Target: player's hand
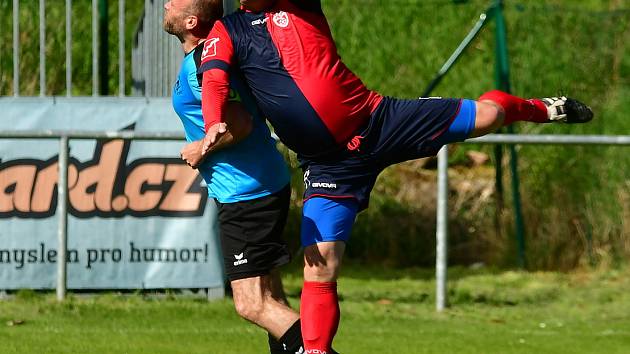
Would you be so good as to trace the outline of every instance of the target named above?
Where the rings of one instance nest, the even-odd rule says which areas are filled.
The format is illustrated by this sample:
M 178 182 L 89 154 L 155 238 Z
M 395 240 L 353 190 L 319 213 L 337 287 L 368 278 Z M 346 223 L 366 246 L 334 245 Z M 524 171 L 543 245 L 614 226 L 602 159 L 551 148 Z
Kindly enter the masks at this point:
M 203 140 L 203 144 L 201 152 L 202 156 L 205 156 L 213 145 L 214 145 L 221 136 L 226 133 L 227 129 L 227 123 L 221 122 L 209 127 L 207 132 Z
M 201 154 L 203 144 L 203 140 L 199 140 L 188 144 L 183 147 L 180 152 L 180 156 L 188 165 L 194 169 L 198 168 L 198 167 L 204 159 L 202 153 Z

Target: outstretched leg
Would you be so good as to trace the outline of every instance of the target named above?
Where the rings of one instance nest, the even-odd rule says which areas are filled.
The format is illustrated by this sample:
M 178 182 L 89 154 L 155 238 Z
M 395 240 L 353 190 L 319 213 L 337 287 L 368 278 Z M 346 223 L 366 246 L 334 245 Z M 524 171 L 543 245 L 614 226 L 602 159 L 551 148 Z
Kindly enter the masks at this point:
M 577 100 L 565 97 L 554 97 L 538 99 L 525 99 L 497 90 L 493 90 L 482 95 L 476 103 L 476 117 L 475 128 L 470 137 L 476 137 L 491 133 L 504 126 L 509 125 L 517 121 L 525 121 L 539 123 L 559 122 L 568 123 L 584 123 L 590 121 L 593 117 L 593 113 L 589 107 Z

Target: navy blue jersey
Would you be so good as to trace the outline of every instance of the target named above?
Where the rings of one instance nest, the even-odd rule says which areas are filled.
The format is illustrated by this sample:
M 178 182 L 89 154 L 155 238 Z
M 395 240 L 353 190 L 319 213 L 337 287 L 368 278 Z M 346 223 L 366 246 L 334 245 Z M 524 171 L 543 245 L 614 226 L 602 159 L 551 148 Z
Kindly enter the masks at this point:
M 224 72 L 236 67 L 241 71 L 265 116 L 270 122 L 283 143 L 301 155 L 312 157 L 326 155 L 341 150 L 366 123 L 382 99 L 379 94 L 366 88 L 359 78 L 346 67 L 339 56 L 326 19 L 322 12 L 318 1 L 299 1 L 279 0 L 270 11 L 258 13 L 240 11 L 225 17 L 215 24 L 206 41 L 200 70 L 214 77 L 205 87 L 212 92 L 228 92 L 224 89 L 228 82 Z M 222 104 L 209 105 L 206 119 L 217 122 L 222 119 Z

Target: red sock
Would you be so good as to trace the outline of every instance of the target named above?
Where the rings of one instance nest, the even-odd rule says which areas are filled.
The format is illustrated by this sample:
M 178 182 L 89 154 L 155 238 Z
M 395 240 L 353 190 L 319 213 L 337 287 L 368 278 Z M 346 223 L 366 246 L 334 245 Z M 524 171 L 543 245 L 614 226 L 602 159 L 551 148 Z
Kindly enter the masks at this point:
M 506 93 L 498 90 L 493 90 L 482 95 L 478 100 L 480 101 L 489 100 L 494 102 L 503 108 L 505 114 L 504 127 L 516 121 L 525 121 L 541 123 L 545 123 L 549 122 L 547 108 L 545 104 L 541 100 L 535 99 L 526 100 Z
M 302 292 L 301 298 L 300 313 L 303 339 L 305 348 L 305 354 L 331 354 L 331 347 L 333 339 L 337 331 L 340 318 L 340 313 L 337 294 L 337 282 L 309 282 L 305 281 Z

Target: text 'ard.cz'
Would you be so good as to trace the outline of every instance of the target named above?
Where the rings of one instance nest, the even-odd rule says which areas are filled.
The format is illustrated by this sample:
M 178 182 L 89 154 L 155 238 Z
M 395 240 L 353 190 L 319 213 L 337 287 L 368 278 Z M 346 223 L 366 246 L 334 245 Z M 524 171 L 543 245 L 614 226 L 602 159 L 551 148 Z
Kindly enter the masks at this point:
M 158 216 L 196 216 L 203 215 L 208 194 L 200 184 L 201 179 L 197 171 L 193 170 L 178 158 L 145 158 L 126 163 L 130 142 L 121 140 L 98 141 L 92 160 L 80 162 L 71 156 L 68 167 L 68 212 L 78 218 L 99 217 L 119 217 L 130 215 L 139 217 Z M 23 218 L 45 218 L 55 214 L 57 202 L 58 156 L 48 160 L 24 159 L 0 161 L 0 218 L 18 217 Z

